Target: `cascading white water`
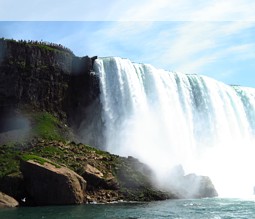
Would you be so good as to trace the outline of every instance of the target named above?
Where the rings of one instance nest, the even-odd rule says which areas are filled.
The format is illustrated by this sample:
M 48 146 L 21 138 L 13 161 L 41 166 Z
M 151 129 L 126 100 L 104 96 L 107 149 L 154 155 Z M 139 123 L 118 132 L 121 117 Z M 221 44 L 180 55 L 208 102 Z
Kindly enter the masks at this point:
M 173 166 L 181 164 L 186 173 L 195 173 L 210 176 L 219 194 L 223 196 L 238 196 L 252 194 L 255 183 L 255 152 L 254 136 L 255 126 L 255 89 L 230 86 L 204 76 L 175 73 L 157 69 L 150 65 L 132 63 L 127 59 L 109 57 L 97 59 L 94 65 L 95 72 L 100 77 L 101 95 L 101 101 L 103 109 L 102 119 L 105 126 L 104 134 L 106 141 L 106 150 L 121 155 L 132 155 L 151 166 L 155 171 L 161 182 L 167 179 L 166 175 Z

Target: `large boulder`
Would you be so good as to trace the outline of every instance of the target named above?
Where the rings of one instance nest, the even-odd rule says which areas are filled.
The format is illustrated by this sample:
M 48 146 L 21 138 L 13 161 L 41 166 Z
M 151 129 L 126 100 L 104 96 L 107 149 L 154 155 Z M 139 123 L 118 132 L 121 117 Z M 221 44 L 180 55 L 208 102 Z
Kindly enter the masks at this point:
M 19 204 L 15 199 L 1 192 L 0 193 L 0 208 L 13 207 L 17 207 Z
M 23 174 L 26 187 L 30 200 L 36 205 L 51 205 L 78 204 L 83 203 L 84 199 L 84 195 L 86 187 L 86 181 L 80 176 L 76 173 L 69 169 L 65 167 L 57 165 L 50 161 L 40 157 L 32 160 L 22 160 L 20 168 Z

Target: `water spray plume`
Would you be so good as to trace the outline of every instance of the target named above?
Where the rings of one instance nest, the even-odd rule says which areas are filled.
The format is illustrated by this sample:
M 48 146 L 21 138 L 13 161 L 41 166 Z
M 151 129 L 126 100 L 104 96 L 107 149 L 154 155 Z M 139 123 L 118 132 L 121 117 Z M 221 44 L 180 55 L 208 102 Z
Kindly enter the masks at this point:
M 239 196 L 252 194 L 255 183 L 255 173 L 253 169 L 255 165 L 254 153 L 255 109 L 255 89 L 229 86 L 204 76 L 173 73 L 157 69 L 149 65 L 131 63 L 128 59 L 110 58 L 97 59 L 94 66 L 96 74 L 99 76 L 101 85 L 101 101 L 103 109 L 102 119 L 105 126 L 104 135 L 106 139 L 106 149 L 110 152 L 126 156 L 131 155 L 136 157 L 150 166 L 154 171 L 158 178 L 164 185 L 168 185 L 168 174 L 175 165 L 182 165 L 185 174 L 194 173 L 209 176 L 218 190 L 219 195 L 226 196 Z

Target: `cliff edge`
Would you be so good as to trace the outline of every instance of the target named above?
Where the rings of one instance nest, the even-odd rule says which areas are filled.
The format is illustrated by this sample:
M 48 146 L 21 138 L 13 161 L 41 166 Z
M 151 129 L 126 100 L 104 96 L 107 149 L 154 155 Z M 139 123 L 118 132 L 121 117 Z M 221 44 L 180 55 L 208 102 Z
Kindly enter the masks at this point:
M 84 112 L 86 108 L 94 101 L 99 94 L 99 82 L 96 76 L 91 73 L 93 60 L 87 56 L 83 57 L 77 57 L 68 49 L 60 45 L 40 42 L 7 40 L 2 38 L 0 41 L 0 126 L 0 132 L 11 130 L 22 127 L 22 123 L 14 124 L 15 118 L 19 117 L 20 110 L 37 111 L 46 111 L 59 118 L 70 126 L 74 127 L 79 127 L 81 118 L 87 117 Z

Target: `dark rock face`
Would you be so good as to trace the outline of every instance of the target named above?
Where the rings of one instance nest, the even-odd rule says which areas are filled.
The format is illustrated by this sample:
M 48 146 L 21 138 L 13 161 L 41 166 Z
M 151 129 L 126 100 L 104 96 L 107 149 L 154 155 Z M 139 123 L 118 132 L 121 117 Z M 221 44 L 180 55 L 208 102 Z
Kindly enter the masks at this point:
M 0 208 L 16 207 L 20 204 L 13 198 L 1 192 L 0 193 Z
M 24 45 L 19 43 L 6 41 L 0 41 L 0 49 L 2 52 L 2 61 L 0 67 L 0 82 L 1 86 L 0 91 L 1 101 L 1 109 L 14 108 L 22 104 L 28 104 L 33 107 L 43 109 L 47 109 L 50 111 L 57 111 L 64 112 L 61 108 L 63 96 L 68 86 L 68 77 L 71 73 L 72 67 L 72 56 L 67 53 L 51 51 L 52 50 L 43 49 L 30 45 Z
M 0 190 L 4 193 L 14 198 L 22 204 L 25 204 L 22 202 L 20 202 L 26 195 L 25 185 L 22 174 L 19 172 L 20 173 L 15 173 L 7 175 L 4 177 L 0 179 Z
M 92 70 L 93 66 L 92 65 L 92 59 L 86 56 L 81 58 L 73 57 L 72 66 L 72 73 L 70 79 L 66 97 L 64 104 L 64 110 L 67 114 L 68 119 L 70 124 L 77 128 L 81 125 L 82 119 L 87 120 L 87 113 L 89 106 L 93 104 L 99 95 L 99 79 L 97 78 Z
M 93 62 L 91 58 L 87 57 L 82 58 L 76 57 L 71 53 L 53 48 L 45 47 L 27 43 L 23 43 L 7 40 L 0 39 L 0 127 L 0 131 L 5 131 L 8 120 L 16 116 L 16 109 L 23 107 L 28 107 L 31 109 L 38 109 L 41 111 L 47 111 L 60 118 L 68 122 L 73 126 L 79 126 L 78 122 L 84 115 L 84 109 L 90 105 L 99 93 L 99 82 L 96 76 L 91 72 Z
M 27 161 L 21 161 L 21 170 L 24 176 L 24 179 L 26 186 L 27 191 L 30 197 L 30 201 L 37 205 L 52 205 L 75 204 L 79 204 L 83 203 L 86 186 L 86 181 L 80 176 L 71 170 L 67 168 L 63 167 L 57 167 L 52 164 L 47 162 L 43 165 L 31 160 Z

